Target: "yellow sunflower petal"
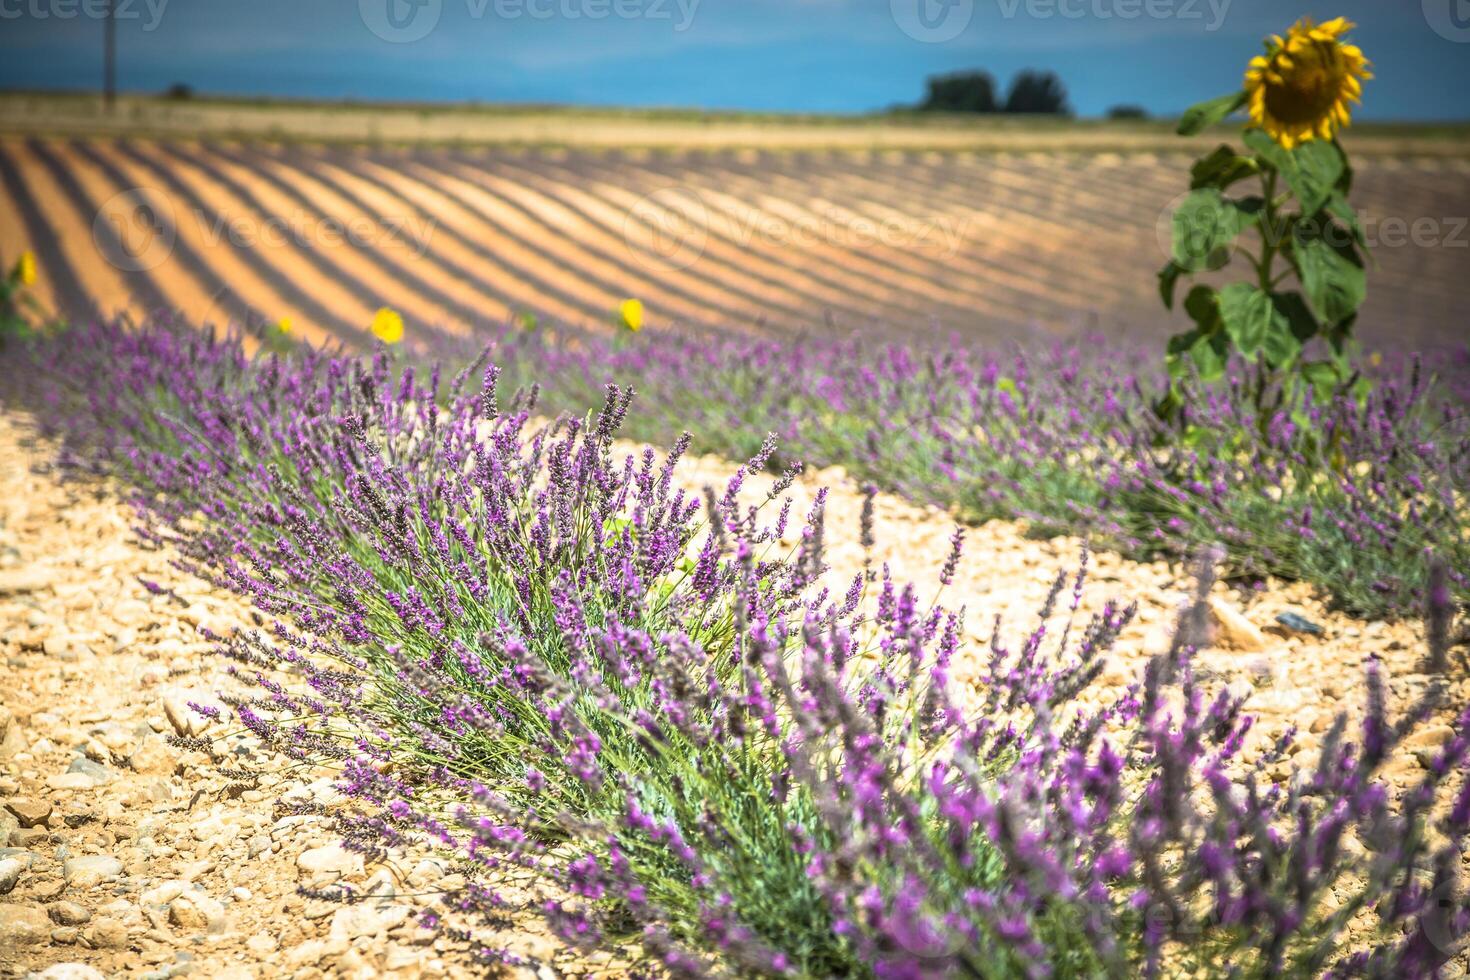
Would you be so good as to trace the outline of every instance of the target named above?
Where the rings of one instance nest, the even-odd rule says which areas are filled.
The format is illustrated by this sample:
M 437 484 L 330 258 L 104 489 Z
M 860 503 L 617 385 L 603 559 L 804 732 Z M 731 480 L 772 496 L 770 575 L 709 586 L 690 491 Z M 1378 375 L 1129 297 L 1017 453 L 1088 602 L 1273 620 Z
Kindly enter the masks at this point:
M 404 335 L 404 326 L 402 318 L 398 312 L 390 308 L 385 307 L 379 309 L 375 314 L 370 328 L 373 335 L 385 344 L 393 345 L 402 342 Z
M 631 332 L 638 332 L 643 324 L 643 305 L 639 299 L 630 298 L 625 300 L 620 304 L 619 311 L 623 325 Z
M 1369 63 L 1358 46 L 1339 40 L 1355 26 L 1343 16 L 1318 24 L 1308 17 L 1302 17 L 1284 35 L 1272 35 L 1267 42 L 1267 56 L 1251 58 L 1246 73 L 1246 87 L 1251 123 L 1263 130 L 1284 148 L 1290 149 L 1307 140 L 1333 138 L 1338 129 L 1351 123 L 1350 103 L 1360 101 L 1363 80 L 1372 77 L 1368 70 Z
M 13 277 L 20 285 L 28 287 L 33 286 L 37 280 L 37 265 L 34 255 L 31 251 L 27 250 L 22 252 L 19 257 L 13 272 Z

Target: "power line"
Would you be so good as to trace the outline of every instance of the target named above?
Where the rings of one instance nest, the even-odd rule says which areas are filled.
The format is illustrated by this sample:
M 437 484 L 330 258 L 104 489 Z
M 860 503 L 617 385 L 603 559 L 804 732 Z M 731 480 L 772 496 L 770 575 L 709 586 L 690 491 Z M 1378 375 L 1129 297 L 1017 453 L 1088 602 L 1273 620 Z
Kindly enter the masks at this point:
M 104 105 L 109 112 L 113 110 L 116 94 L 116 38 L 115 13 L 115 0 L 107 0 L 104 34 Z

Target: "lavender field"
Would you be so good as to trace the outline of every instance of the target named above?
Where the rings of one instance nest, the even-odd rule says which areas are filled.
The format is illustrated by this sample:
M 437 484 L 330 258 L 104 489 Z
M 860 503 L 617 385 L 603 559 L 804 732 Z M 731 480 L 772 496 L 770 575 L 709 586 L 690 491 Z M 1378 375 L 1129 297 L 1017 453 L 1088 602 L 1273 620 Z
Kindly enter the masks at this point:
M 0 805 L 0 979 L 500 977 L 1079 980 L 1083 978 L 1464 978 L 1470 966 L 1470 347 L 1463 333 L 1470 162 L 1458 125 L 1348 127 L 1375 72 L 1346 18 L 1302 18 L 1229 73 L 1238 90 L 1153 119 L 1136 104 L 1075 124 L 1058 74 L 1020 69 L 1004 94 L 984 70 L 931 75 L 923 102 L 843 117 L 201 99 L 182 81 L 155 98 L 20 93 L 0 99 Z M 423 46 L 360 4 L 361 23 L 381 43 L 373 83 L 456 62 L 448 31 Z M 892 5 L 892 22 L 942 64 L 946 40 Z M 305 61 L 324 78 L 340 50 L 311 49 Z M 600 76 L 599 87 L 636 84 L 642 65 Z
M 643 333 L 649 348 L 507 337 L 455 371 L 411 364 L 383 350 L 368 359 L 311 352 L 248 358 L 237 339 L 214 340 L 185 327 L 95 325 L 21 351 L 7 391 L 59 445 L 62 472 L 133 486 L 143 540 L 177 554 L 177 569 L 243 598 L 277 627 L 201 634 L 231 666 L 232 687 L 188 699 L 171 743 L 258 787 L 263 771 L 226 765 L 215 747 L 238 730 L 260 756 L 330 772 L 331 805 L 284 803 L 286 813 L 326 816 L 352 856 L 391 865 L 427 848 L 456 862 L 461 882 L 416 915 L 416 929 L 448 929 L 462 955 L 490 970 L 533 966 L 519 917 L 539 912 L 570 954 L 543 960 L 577 972 L 613 960 L 683 976 L 734 968 L 775 975 L 1033 974 L 1066 966 L 1089 975 L 1164 972 L 1194 960 L 1176 942 L 1199 934 L 1254 973 L 1384 970 L 1432 976 L 1462 933 L 1457 844 L 1470 822 L 1461 669 L 1450 646 L 1461 579 L 1451 523 L 1420 518 L 1453 505 L 1459 491 L 1425 479 L 1458 472 L 1464 440 L 1434 441 L 1456 397 L 1454 360 L 1386 366 L 1368 403 L 1337 399 L 1309 409 L 1313 429 L 1337 432 L 1338 478 L 1308 488 L 1342 516 L 1366 508 L 1322 547 L 1405 568 L 1427 558 L 1425 579 L 1341 579 L 1392 616 L 1428 608 L 1425 635 L 1393 628 L 1414 683 L 1389 687 L 1380 663 L 1321 662 L 1366 700 L 1310 734 L 1252 738 L 1251 686 L 1213 689 L 1207 648 L 1254 649 L 1213 579 L 1280 558 L 1244 529 L 1219 552 L 1179 525 L 1189 515 L 1222 529 L 1245 504 L 1321 465 L 1284 422 L 1199 414 L 1204 431 L 1262 431 L 1225 469 L 1203 452 L 1137 468 L 1160 433 L 1137 432 L 1139 378 L 1114 376 L 1073 351 L 985 359 L 819 344 L 804 349 L 702 339 L 703 365 L 677 352 L 682 339 Z M 1144 659 L 1125 586 L 1146 576 L 1105 561 L 1126 596 L 1098 604 L 1082 553 L 1056 573 L 1033 633 L 985 639 L 964 624 L 970 593 L 942 606 L 869 562 L 832 587 L 825 542 L 855 530 L 827 526 L 824 487 L 794 512 L 795 457 L 823 455 L 917 497 L 916 473 L 949 467 L 928 493 L 969 520 L 1067 503 L 1030 521 L 1091 527 L 1098 546 L 1198 559 L 1178 570 L 1192 595 L 1164 647 Z M 624 455 L 619 432 L 660 439 L 680 415 L 701 430 L 702 447 L 740 456 L 718 433 L 783 428 L 704 498 L 674 478 L 690 438 Z M 594 410 L 547 425 L 541 413 L 596 391 L 603 371 L 637 378 L 649 396 L 609 386 Z M 1275 503 L 1295 521 L 1282 539 L 1329 538 L 1308 497 Z M 350 873 L 299 894 L 352 915 L 360 893 Z M 1361 628 L 1302 592 L 1296 601 L 1335 634 Z M 1426 469 L 1387 481 L 1398 441 L 1413 443 Z M 671 389 L 734 392 L 705 418 Z M 962 524 L 938 573 L 942 591 L 966 555 Z M 876 492 L 863 490 L 858 543 L 871 550 Z M 799 381 L 818 379 L 811 393 L 852 431 L 797 403 Z M 1150 494 L 1182 501 L 1174 517 L 1121 502 Z M 934 455 L 908 470 L 889 438 Z M 1092 490 L 1064 464 L 1085 456 L 1098 473 Z M 549 384 L 512 393 L 510 376 L 540 371 Z M 951 432 L 936 424 L 962 403 L 975 415 Z M 863 411 L 894 419 L 889 437 Z

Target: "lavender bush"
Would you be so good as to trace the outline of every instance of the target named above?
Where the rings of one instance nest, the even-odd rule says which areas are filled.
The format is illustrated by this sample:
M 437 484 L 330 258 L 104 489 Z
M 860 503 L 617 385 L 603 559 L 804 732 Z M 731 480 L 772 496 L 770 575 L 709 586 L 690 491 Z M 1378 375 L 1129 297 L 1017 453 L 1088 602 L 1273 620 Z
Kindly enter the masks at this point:
M 777 432 L 785 451 L 816 465 L 842 464 L 857 478 L 954 510 L 964 520 L 1025 517 L 1041 531 L 1084 529 L 1100 542 L 1136 557 L 1180 559 L 1217 545 L 1225 547 L 1224 573 L 1247 580 L 1272 575 L 1317 583 L 1330 603 L 1372 617 L 1416 614 L 1424 603 L 1426 556 L 1431 550 L 1448 557 L 1457 594 L 1470 594 L 1464 501 L 1470 486 L 1470 444 L 1464 419 L 1465 353 L 1394 358 L 1336 387 L 1311 388 L 1234 361 L 1219 386 L 1180 379 L 1181 408 L 1163 421 L 1153 406 L 1171 390 L 1166 372 L 1140 373 L 1134 365 L 1155 363 L 1152 350 L 1098 340 L 1011 353 L 808 337 L 777 340 L 738 335 L 657 331 L 612 337 L 543 328 L 508 329 L 497 338 L 496 359 L 514 383 L 540 382 L 550 407 L 580 413 L 595 405 L 607 381 L 636 385 L 643 405 L 629 429 L 635 437 L 665 442 L 687 428 L 696 433 L 696 450 L 747 458 L 764 432 Z
M 277 625 L 220 640 L 253 696 L 231 700 L 240 722 L 293 756 L 336 765 L 357 812 L 342 818 L 350 846 L 370 852 L 425 838 L 461 856 L 475 876 L 445 903 L 493 932 L 513 905 L 496 887 L 503 872 L 535 872 L 548 882 L 541 910 L 569 943 L 618 946 L 661 975 L 925 976 L 1435 976 L 1470 923 L 1470 901 L 1455 876 L 1470 817 L 1468 716 L 1402 795 L 1381 774 L 1397 743 L 1441 704 L 1437 687 L 1391 724 L 1377 668 L 1359 736 L 1339 720 L 1311 769 L 1293 770 L 1281 745 L 1257 759 L 1241 754 L 1249 720 L 1228 693 L 1208 694 L 1190 667 L 1203 609 L 1198 601 L 1141 685 L 1121 692 L 1090 690 L 1131 609 L 1117 604 L 1074 624 L 1084 578 L 1059 579 L 1035 629 L 1014 645 L 999 630 L 985 651 L 965 644 L 961 618 L 879 574 L 859 576 L 841 596 L 821 590 L 823 520 L 820 500 L 785 551 L 790 515 L 781 486 L 758 508 L 736 503 L 745 474 L 771 464 L 776 447 L 763 441 L 730 485 L 699 502 L 672 487 L 684 440 L 668 455 L 617 456 L 612 439 L 631 415 L 629 392 L 611 387 L 589 417 L 533 427 L 534 394 L 500 399 L 497 367 L 473 363 L 448 384 L 377 355 L 365 361 L 311 352 L 249 360 L 236 342 L 158 327 L 132 331 L 102 324 L 17 353 L 10 386 L 45 408 L 71 466 L 114 475 L 134 486 L 147 537 L 174 545 L 187 568 L 250 597 Z M 1443 644 L 1450 603 L 1439 597 L 1428 634 Z M 981 665 L 977 683 L 949 680 L 963 663 Z M 487 964 L 511 959 L 486 941 Z

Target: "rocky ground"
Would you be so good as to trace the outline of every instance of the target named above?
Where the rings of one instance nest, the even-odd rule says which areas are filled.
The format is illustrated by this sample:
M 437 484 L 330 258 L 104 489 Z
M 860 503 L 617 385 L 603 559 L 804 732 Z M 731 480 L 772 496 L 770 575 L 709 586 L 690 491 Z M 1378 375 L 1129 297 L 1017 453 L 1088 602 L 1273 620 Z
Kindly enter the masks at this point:
M 44 468 L 51 450 L 31 438 L 23 416 L 0 417 L 0 642 L 0 844 L 0 950 L 0 976 L 299 977 L 455 976 L 477 972 L 462 943 L 420 926 L 415 913 L 461 880 L 455 869 L 430 853 L 401 853 L 374 864 L 339 847 L 326 817 L 282 813 L 282 801 L 336 802 L 331 770 L 300 771 L 226 723 L 212 723 L 187 705 L 211 703 L 232 685 L 198 627 L 219 633 L 255 623 L 248 607 L 170 568 L 167 555 L 137 545 L 127 509 L 101 488 L 60 482 Z M 1301 762 L 1339 709 L 1357 710 L 1364 700 L 1363 662 L 1371 654 L 1383 659 L 1398 703 L 1428 683 L 1419 666 L 1423 650 L 1418 625 L 1358 622 L 1326 611 L 1304 586 L 1274 587 L 1246 594 L 1220 587 L 1212 597 L 1216 636 L 1201 665 L 1215 679 L 1249 692 L 1261 740 L 1297 725 Z M 1031 540 L 1019 526 L 996 522 L 970 531 L 964 558 L 942 601 L 967 608 L 973 637 L 987 639 L 997 613 L 1015 631 L 1029 629 L 1057 571 L 1076 567 L 1083 543 L 1076 539 Z M 842 588 L 869 557 L 932 600 L 953 527 L 944 514 L 881 495 L 875 500 L 877 547 L 867 556 L 857 541 L 862 498 L 838 470 L 810 474 L 793 489 L 801 515 L 819 485 L 832 486 L 827 531 L 835 587 Z M 1179 569 L 1093 554 L 1083 613 L 1112 597 L 1138 601 L 1139 611 L 1102 683 L 1130 683 L 1146 655 L 1163 647 L 1189 585 Z M 499 940 L 519 954 L 542 961 L 541 976 L 615 974 L 611 951 L 572 957 L 529 920 Z M 1423 727 L 1392 763 L 1390 779 L 1403 786 L 1450 730 L 1441 719 Z M 733 469 L 725 461 L 701 458 L 682 468 L 687 486 L 722 485 Z M 349 881 L 372 899 L 349 906 L 303 897 L 297 890 Z M 204 736 L 214 754 L 170 744 L 169 736 Z M 1321 629 L 1317 636 L 1276 621 L 1290 611 Z M 266 778 L 241 783 L 221 769 L 263 770 Z M 1470 704 L 1470 683 L 1459 681 L 1451 692 L 1454 705 Z M 746 495 L 762 494 L 766 481 L 756 477 Z M 144 579 L 173 593 L 153 594 Z
M 325 817 L 282 813 L 282 801 L 336 802 L 331 770 L 301 771 L 228 724 L 213 723 L 189 709 L 235 687 L 197 630 L 254 625 L 248 608 L 170 568 L 167 554 L 141 549 L 130 532 L 130 512 L 97 488 L 63 484 L 43 470 L 50 451 L 30 441 L 23 421 L 0 415 L 0 649 L 7 663 L 0 673 L 0 845 L 0 924 L 0 975 L 82 979 L 101 976 L 260 978 L 459 976 L 477 974 L 463 944 L 419 926 L 415 913 L 463 880 L 446 862 L 427 853 L 404 853 L 376 865 L 339 847 Z M 507 942 L 520 955 L 554 961 L 559 952 L 546 933 L 529 923 Z M 351 906 L 299 896 L 298 886 L 320 887 L 347 882 L 373 898 Z M 168 739 L 181 734 L 213 739 L 212 753 L 175 747 Z M 222 768 L 263 770 L 267 778 L 243 783 L 220 772 Z M 177 597 L 150 594 L 143 579 L 173 591 Z

